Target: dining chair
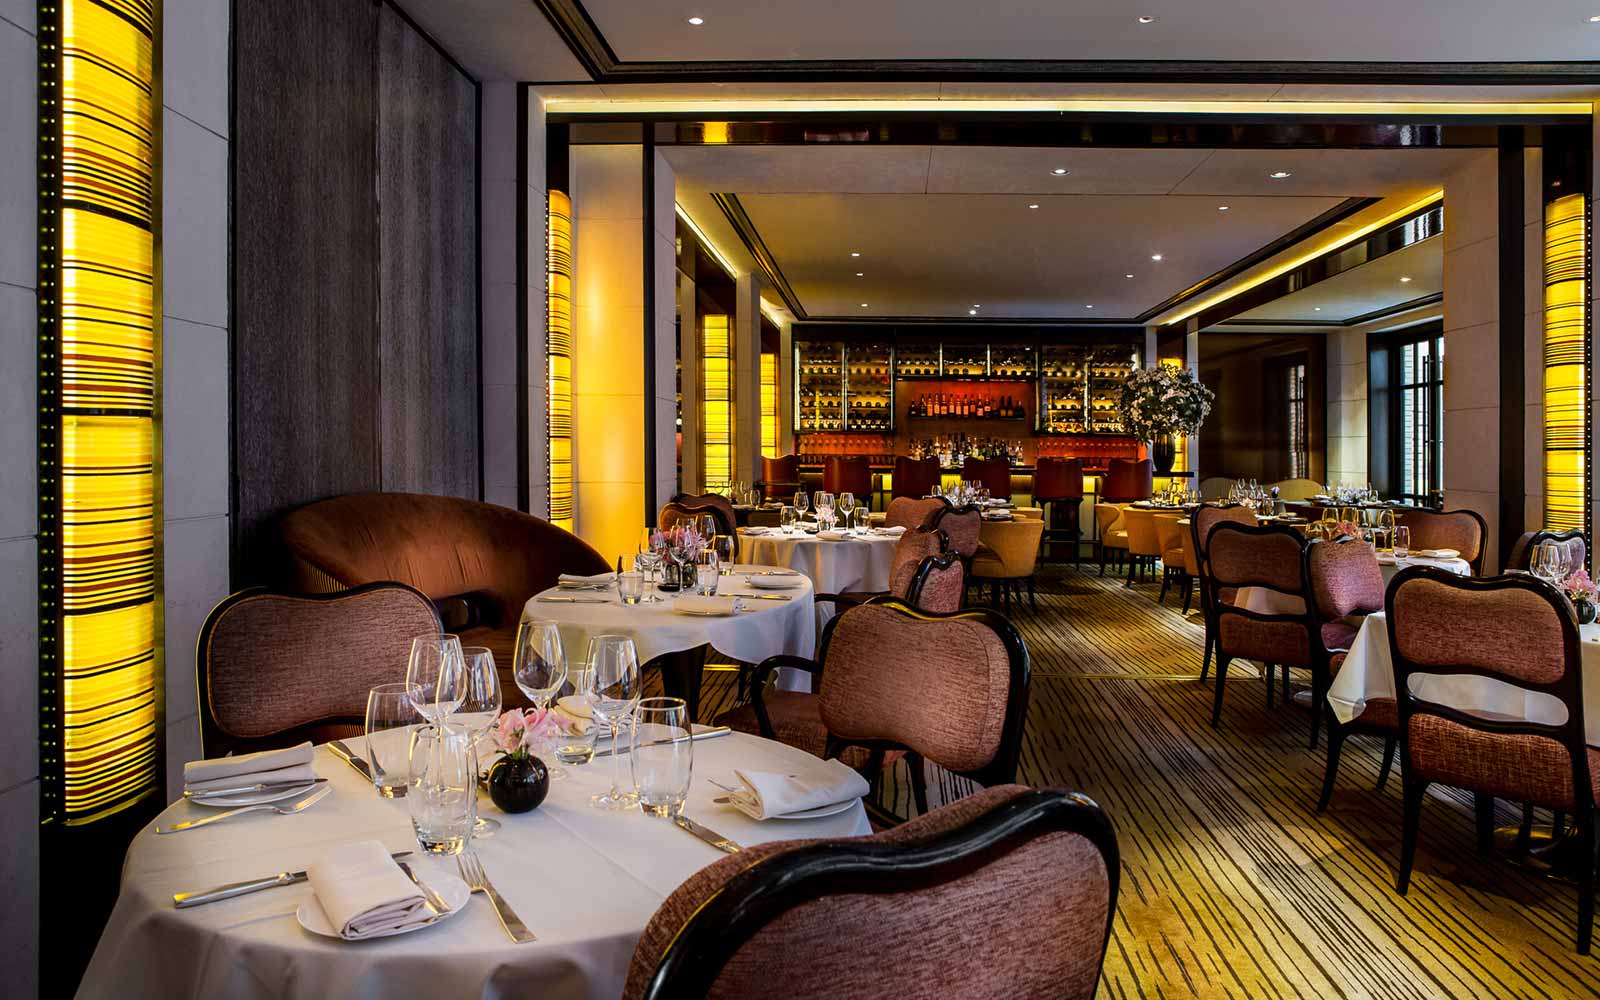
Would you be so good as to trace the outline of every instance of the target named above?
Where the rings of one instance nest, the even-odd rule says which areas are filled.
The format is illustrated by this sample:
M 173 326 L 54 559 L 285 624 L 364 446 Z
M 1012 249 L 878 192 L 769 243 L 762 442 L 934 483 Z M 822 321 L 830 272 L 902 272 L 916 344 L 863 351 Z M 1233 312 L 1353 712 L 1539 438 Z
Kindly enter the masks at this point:
M 818 593 L 814 597 L 814 603 L 832 603 L 838 609 L 853 607 L 879 597 L 895 597 L 920 610 L 940 613 L 957 611 L 960 607 L 965 590 L 965 567 L 957 553 L 950 551 L 948 536 L 939 529 L 925 526 L 904 532 L 896 542 L 889 577 L 889 590 L 881 592 Z
M 1124 518 L 1125 504 L 1102 503 L 1095 503 L 1094 511 L 1098 540 L 1100 576 L 1104 578 L 1108 556 L 1117 566 L 1126 557 L 1128 546 L 1128 535 Z
M 993 610 L 970 609 L 948 614 L 924 613 L 895 598 L 879 598 L 835 616 L 825 625 L 816 660 L 786 655 L 770 657 L 758 665 L 750 703 L 719 716 L 718 724 L 789 744 L 823 758 L 837 758 L 860 771 L 877 787 L 884 764 L 904 757 L 908 762 L 914 803 L 919 815 L 929 811 L 924 762 L 936 764 L 952 775 L 988 788 L 1015 780 L 1029 696 L 1031 671 L 1027 649 L 1017 628 Z M 811 673 L 813 693 L 765 690 L 769 676 L 783 666 Z
M 1571 529 L 1560 531 L 1544 529 L 1525 533 L 1516 541 L 1505 567 L 1506 571 L 1516 570 L 1529 571 L 1533 552 L 1541 543 L 1550 542 L 1559 544 L 1568 549 L 1569 562 L 1573 569 L 1588 568 L 1587 557 L 1588 549 L 1586 536 L 1582 529 Z
M 1047 523 L 1044 545 L 1047 558 L 1052 544 L 1064 538 L 1071 548 L 1073 565 L 1078 565 L 1081 557 L 1080 544 L 1082 533 L 1080 523 L 1081 507 L 1084 496 L 1084 477 L 1081 459 L 1040 456 L 1036 463 L 1032 498 L 1034 506 L 1045 508 Z
M 968 456 L 963 460 L 962 479 L 977 482 L 987 489 L 992 498 L 1010 501 L 1011 496 L 1011 463 L 1005 458 L 985 459 Z
M 1475 511 L 1464 509 L 1450 511 L 1435 511 L 1418 508 L 1397 512 L 1397 523 L 1410 528 L 1411 551 L 1415 552 L 1424 549 L 1453 548 L 1461 553 L 1460 557 L 1471 564 L 1473 576 L 1482 575 L 1486 555 L 1485 544 L 1487 526 L 1483 517 Z
M 664 529 L 672 526 L 693 515 L 710 513 L 715 517 L 719 534 L 734 534 L 737 529 L 737 516 L 732 502 L 725 496 L 715 493 L 692 494 L 678 493 L 671 497 L 658 518 L 658 527 Z M 672 508 L 673 517 L 668 521 L 668 508 Z
M 364 730 L 368 692 L 376 685 L 403 680 L 413 637 L 443 631 L 435 605 L 420 591 L 401 583 L 379 582 L 329 594 L 289 594 L 258 587 L 236 592 L 215 605 L 201 626 L 196 649 L 196 682 L 203 756 L 217 757 L 360 735 Z
M 1332 797 L 1344 741 L 1352 735 L 1370 735 L 1384 740 L 1383 758 L 1376 789 L 1381 791 L 1390 775 L 1398 741 L 1397 708 L 1393 698 L 1369 698 L 1360 714 L 1347 723 L 1339 721 L 1327 703 L 1327 692 L 1346 659 L 1366 615 L 1384 610 L 1385 582 L 1373 548 L 1358 539 L 1347 537 L 1331 540 L 1312 540 L 1307 551 L 1307 601 L 1315 626 L 1312 632 L 1313 716 L 1311 750 L 1316 748 L 1319 721 L 1325 714 L 1329 733 L 1324 783 L 1316 810 L 1324 811 Z
M 991 586 L 991 606 L 998 608 L 1003 595 L 1006 613 L 1011 612 L 1013 594 L 1019 587 L 1026 586 L 1030 608 L 1037 610 L 1035 577 L 1041 540 L 1046 529 L 1042 520 L 1019 519 L 990 525 L 987 544 L 974 558 L 972 566 L 973 581 L 980 586 L 987 581 Z
M 1228 667 L 1235 657 L 1262 662 L 1265 671 L 1267 706 L 1272 707 L 1274 696 L 1274 671 L 1281 669 L 1283 697 L 1286 704 L 1290 696 L 1290 667 L 1310 669 L 1313 622 L 1309 610 L 1304 607 L 1306 538 L 1292 528 L 1279 525 L 1256 527 L 1233 522 L 1216 523 L 1210 533 L 1204 557 L 1208 567 L 1208 596 L 1215 611 L 1217 668 L 1212 718 L 1213 727 L 1219 725 Z M 1236 592 L 1247 586 L 1291 598 L 1301 606 L 1297 613 L 1285 611 L 1259 612 L 1222 600 L 1224 589 Z
M 1279 491 L 1277 495 L 1280 501 L 1293 501 L 1298 502 L 1309 501 L 1323 492 L 1323 485 L 1314 480 L 1303 478 L 1295 478 L 1272 483 L 1267 486 L 1268 493 L 1275 488 Z
M 720 859 L 690 877 L 664 900 L 638 939 L 622 995 L 625 1000 L 768 996 L 778 991 L 797 1000 L 830 1000 L 890 996 L 903 1000 L 940 1000 L 955 994 L 974 1000 L 1044 997 L 1088 1000 L 1096 991 L 1118 899 L 1120 864 L 1116 834 L 1103 809 L 1080 794 L 1008 784 L 985 790 L 872 837 L 767 842 Z M 929 947 L 937 941 L 967 942 L 961 947 Z
M 797 454 L 790 454 L 775 458 L 762 456 L 762 476 L 760 484 L 764 500 L 782 500 L 786 503 L 792 495 L 800 489 L 799 458 Z
M 1153 515 L 1160 560 L 1163 568 L 1161 589 L 1157 603 L 1163 603 L 1171 582 L 1176 578 L 1178 589 L 1183 593 L 1186 612 L 1192 579 L 1187 573 L 1184 541 L 1185 535 L 1184 527 L 1180 522 L 1185 518 L 1181 513 L 1158 513 Z
M 1238 480 L 1230 477 L 1206 477 L 1199 483 L 1199 491 L 1203 500 L 1209 501 L 1222 500 L 1228 498 L 1231 489 Z
M 1111 458 L 1109 462 L 1101 493 L 1101 500 L 1111 503 L 1120 503 L 1149 498 L 1153 492 L 1153 462 L 1148 458 L 1137 460 Z
M 981 509 L 976 506 L 958 506 L 943 498 L 935 498 L 941 506 L 930 515 L 926 525 L 944 530 L 949 537 L 951 550 L 959 554 L 964 561 L 970 562 L 980 549 L 982 521 Z
M 1216 617 L 1210 593 L 1209 572 L 1206 561 L 1207 541 L 1211 532 L 1218 524 L 1229 522 L 1252 526 L 1257 523 L 1253 512 L 1241 505 L 1232 503 L 1219 506 L 1207 504 L 1194 509 L 1191 516 L 1189 547 L 1195 554 L 1195 566 L 1199 582 L 1200 600 L 1204 632 L 1203 660 L 1199 680 L 1202 684 L 1206 681 L 1215 646 Z M 1223 601 L 1232 602 L 1233 588 L 1221 588 L 1219 592 Z
M 910 531 L 928 524 L 935 512 L 946 509 L 947 505 L 941 498 L 914 498 L 898 496 L 891 500 L 885 513 L 884 527 L 903 527 Z
M 1130 506 L 1122 510 L 1127 536 L 1128 569 L 1125 587 L 1133 587 L 1136 575 L 1140 582 L 1144 581 L 1147 570 L 1152 571 L 1155 563 L 1161 554 L 1154 512 L 1134 506 Z
M 863 509 L 870 509 L 873 493 L 871 467 L 867 458 L 860 456 L 830 456 L 825 460 L 822 490 L 837 495 L 846 492 L 853 493 Z
M 1494 799 L 1505 798 L 1559 810 L 1573 815 L 1579 841 L 1577 951 L 1587 955 L 1592 937 L 1596 844 L 1596 783 L 1600 778 L 1600 751 L 1587 745 L 1579 630 L 1571 605 L 1561 593 L 1544 582 L 1524 575 L 1468 579 L 1438 568 L 1418 566 L 1405 569 L 1389 582 L 1385 603 L 1398 712 L 1403 793 L 1403 828 L 1396 891 L 1406 895 L 1413 871 L 1422 804 L 1429 784 L 1440 784 L 1473 792 L 1480 854 L 1493 851 Z M 1520 689 L 1526 702 L 1538 698 L 1561 702 L 1560 723 L 1480 713 L 1432 700 L 1414 688 L 1415 675 L 1444 679 L 1453 688 L 1472 678 Z
M 940 484 L 941 472 L 938 458 L 930 457 L 918 460 L 903 456 L 896 456 L 891 483 L 891 499 L 901 498 L 920 499 L 928 496 Z

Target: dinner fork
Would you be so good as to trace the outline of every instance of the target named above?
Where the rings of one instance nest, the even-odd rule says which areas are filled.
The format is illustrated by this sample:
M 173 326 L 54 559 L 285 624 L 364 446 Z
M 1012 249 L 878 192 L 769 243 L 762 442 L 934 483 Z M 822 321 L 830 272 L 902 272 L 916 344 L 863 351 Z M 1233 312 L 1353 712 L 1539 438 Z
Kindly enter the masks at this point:
M 235 816 L 256 811 L 272 811 L 282 816 L 297 813 L 311 806 L 331 792 L 331 785 L 322 785 L 309 795 L 288 805 L 260 804 L 237 808 L 218 813 L 198 819 L 181 822 L 168 827 L 155 829 L 157 834 L 168 834 L 195 828 Z
M 472 892 L 484 892 L 489 899 L 503 927 L 514 942 L 519 943 L 533 942 L 537 939 L 488 880 L 476 853 L 467 851 L 457 857 L 458 868 L 462 878 Z

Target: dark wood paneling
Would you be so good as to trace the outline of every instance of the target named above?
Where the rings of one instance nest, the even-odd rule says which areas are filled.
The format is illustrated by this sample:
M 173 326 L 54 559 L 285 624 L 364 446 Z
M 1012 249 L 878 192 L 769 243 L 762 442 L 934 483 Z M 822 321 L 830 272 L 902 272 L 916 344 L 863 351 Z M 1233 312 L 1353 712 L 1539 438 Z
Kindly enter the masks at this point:
M 387 6 L 378 8 L 377 145 L 379 334 L 381 371 L 378 417 L 381 439 L 382 489 L 479 498 L 479 411 L 475 156 L 476 152 L 476 87 L 399 15 Z
M 380 480 L 374 401 L 378 393 L 377 294 L 372 253 L 377 234 L 373 200 L 376 22 L 372 5 L 346 0 L 238 0 L 234 5 L 233 229 L 234 579 L 239 585 L 261 579 L 263 567 L 257 555 L 276 517 L 291 507 L 322 497 L 375 488 Z

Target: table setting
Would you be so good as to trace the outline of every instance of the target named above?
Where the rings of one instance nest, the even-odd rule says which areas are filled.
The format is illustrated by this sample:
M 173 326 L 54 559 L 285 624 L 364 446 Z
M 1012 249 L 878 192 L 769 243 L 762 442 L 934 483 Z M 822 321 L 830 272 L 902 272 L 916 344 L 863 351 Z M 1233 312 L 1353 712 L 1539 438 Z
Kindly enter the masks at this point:
M 413 712 L 405 719 L 374 690 L 365 735 L 318 746 L 307 744 L 186 765 L 184 793 L 136 837 L 128 852 L 118 903 L 81 985 L 87 995 L 277 997 L 487 996 L 614 997 L 620 993 L 638 936 L 663 899 L 695 871 L 723 855 L 771 840 L 866 835 L 865 780 L 845 766 L 757 736 L 694 725 L 682 698 L 643 698 L 640 652 L 626 635 L 600 635 L 570 659 L 556 622 L 525 622 L 518 635 L 512 676 L 535 707 L 503 711 L 492 654 L 476 655 L 445 634 L 416 637 L 401 686 Z M 538 795 L 504 798 L 495 777 L 507 768 L 531 774 Z M 235 803 L 269 795 L 271 802 Z
M 795 494 L 794 504 L 784 506 L 778 528 L 741 528 L 738 538 L 739 557 L 742 562 L 789 569 L 806 577 L 818 593 L 887 590 L 893 561 L 894 548 L 905 528 L 870 526 L 867 508 L 857 505 L 851 494 L 834 495 L 819 491 L 815 496 L 817 510 L 814 526 L 803 519 L 811 499 L 803 492 Z M 818 611 L 831 617 L 832 607 Z

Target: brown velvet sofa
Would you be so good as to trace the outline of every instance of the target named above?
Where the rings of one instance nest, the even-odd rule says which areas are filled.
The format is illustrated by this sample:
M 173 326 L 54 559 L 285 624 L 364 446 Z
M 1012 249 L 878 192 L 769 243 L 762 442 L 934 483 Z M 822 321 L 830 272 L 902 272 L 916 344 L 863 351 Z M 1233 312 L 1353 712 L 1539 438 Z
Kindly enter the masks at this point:
M 450 497 L 399 493 L 365 493 L 337 497 L 309 504 L 283 516 L 278 529 L 282 545 L 282 584 L 298 593 L 328 593 L 379 581 L 398 581 L 418 589 L 439 607 L 446 628 L 459 634 L 464 645 L 486 646 L 494 652 L 508 706 L 525 702 L 510 676 L 516 629 L 528 597 L 555 584 L 560 573 L 594 574 L 611 568 L 597 551 L 575 536 L 539 518 L 496 505 Z

